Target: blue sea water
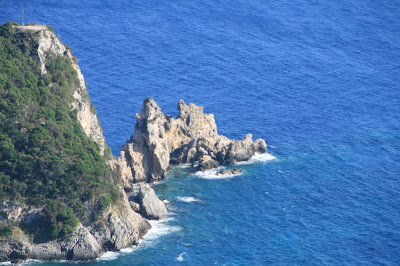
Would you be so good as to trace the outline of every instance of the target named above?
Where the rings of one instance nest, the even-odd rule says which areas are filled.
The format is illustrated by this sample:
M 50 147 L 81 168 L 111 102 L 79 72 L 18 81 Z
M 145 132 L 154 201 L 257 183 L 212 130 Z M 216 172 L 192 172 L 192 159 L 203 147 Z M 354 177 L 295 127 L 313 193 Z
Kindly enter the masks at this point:
M 107 141 L 115 156 L 134 131 L 135 115 L 145 98 L 153 96 L 166 114 L 177 115 L 176 106 L 179 98 L 204 106 L 206 112 L 214 113 L 220 134 L 241 140 L 247 133 L 253 133 L 253 138 L 265 138 L 275 160 L 259 161 L 239 166 L 245 173 L 234 178 L 214 179 L 192 174 L 189 168 L 175 168 L 168 175 L 167 180 L 154 186 L 158 195 L 169 202 L 170 219 L 154 225 L 153 231 L 138 247 L 107 255 L 100 260 L 87 265 L 303 265 L 400 265 L 400 1 L 326 1 L 306 0 L 292 1 L 242 0 L 230 1 L 202 0 L 138 1 L 74 0 L 66 1 L 44 0 L 40 1 L 24 1 L 25 21 L 52 25 L 63 41 L 72 48 L 88 84 L 89 94 L 100 118 Z M 0 0 L 0 24 L 10 20 L 20 21 L 20 0 Z M 30 262 L 42 265 L 60 265 L 56 263 Z

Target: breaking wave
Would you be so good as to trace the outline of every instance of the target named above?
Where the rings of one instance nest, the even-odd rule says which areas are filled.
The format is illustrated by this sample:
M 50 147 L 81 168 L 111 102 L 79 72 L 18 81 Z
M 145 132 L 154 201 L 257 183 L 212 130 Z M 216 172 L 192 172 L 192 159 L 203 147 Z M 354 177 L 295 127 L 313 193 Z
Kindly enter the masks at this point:
M 194 197 L 186 197 L 178 196 L 177 199 L 182 202 L 197 202 L 200 200 Z
M 118 258 L 121 254 L 134 252 L 136 250 L 146 248 L 151 246 L 157 243 L 159 238 L 170 233 L 179 231 L 182 229 L 178 226 L 171 226 L 168 222 L 175 218 L 167 218 L 159 221 L 155 221 L 151 220 L 149 222 L 152 227 L 142 240 L 140 240 L 138 245 L 130 248 L 124 248 L 117 252 L 108 252 L 104 253 L 101 257 L 96 260 L 101 261 L 105 261 L 114 260 Z

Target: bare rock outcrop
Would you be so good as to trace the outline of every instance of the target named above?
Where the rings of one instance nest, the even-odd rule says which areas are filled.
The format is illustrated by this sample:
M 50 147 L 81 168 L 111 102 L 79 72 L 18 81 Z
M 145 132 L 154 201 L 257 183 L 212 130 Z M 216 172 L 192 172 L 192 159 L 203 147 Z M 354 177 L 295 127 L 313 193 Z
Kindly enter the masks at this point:
M 0 261 L 9 261 L 16 262 L 27 259 L 52 260 L 69 260 L 82 261 L 93 260 L 105 252 L 110 250 L 115 251 L 138 244 L 138 241 L 147 233 L 151 226 L 148 221 L 139 214 L 132 210 L 125 194 L 124 197 L 116 205 L 110 206 L 99 220 L 86 226 L 81 224 L 77 226 L 73 234 L 66 239 L 56 240 L 38 244 L 33 242 L 21 231 L 14 233 L 11 239 L 0 244 Z
M 130 204 L 126 195 L 123 195 L 123 200 L 118 204 L 110 207 L 103 215 L 103 219 L 91 225 L 89 229 L 91 233 L 103 248 L 105 250 L 110 250 L 114 251 L 126 247 L 136 245 L 140 239 L 144 236 L 151 227 L 148 221 L 132 209 Z
M 219 163 L 215 160 L 209 155 L 203 155 L 200 159 L 197 168 L 198 171 L 203 171 L 214 168 L 218 168 L 219 167 Z
M 83 74 L 82 74 L 79 66 L 74 58 L 70 49 L 65 46 L 53 32 L 49 30 L 47 26 L 39 25 L 33 26 L 15 26 L 16 29 L 24 31 L 34 31 L 38 36 L 38 63 L 40 64 L 41 74 L 46 75 L 47 74 L 46 65 L 46 58 L 48 51 L 58 56 L 62 56 L 70 59 L 73 67 L 76 71 L 79 82 L 79 86 L 71 89 L 74 89 L 73 95 L 74 101 L 71 105 L 71 109 L 77 111 L 77 118 L 87 136 L 99 145 L 100 152 L 101 156 L 105 154 L 106 142 L 102 132 L 102 129 L 94 108 L 92 108 Z
M 156 195 L 154 191 L 150 186 L 149 184 L 145 183 L 141 184 L 140 185 L 139 192 L 137 197 L 140 205 L 140 209 L 142 214 L 149 219 L 156 220 L 158 220 L 163 219 L 167 217 L 167 208 L 164 202 L 159 199 Z
M 107 147 L 97 115 L 90 101 L 83 75 L 70 50 L 45 26 L 15 26 L 20 30 L 34 31 L 38 39 L 38 62 L 41 68 L 41 74 L 46 75 L 46 58 L 49 52 L 59 56 L 69 58 L 78 76 L 79 84 L 72 88 L 74 99 L 71 104 L 71 110 L 76 110 L 78 120 L 87 136 L 97 143 L 101 153 L 121 178 L 126 190 L 131 189 L 131 183 L 158 181 L 163 178 L 170 164 L 192 163 L 199 162 L 199 170 L 204 170 L 251 159 L 256 152 L 263 153 L 267 150 L 266 142 L 260 138 L 253 143 L 251 133 L 242 140 L 231 140 L 224 136 L 218 134 L 214 116 L 203 112 L 203 107 L 192 104 L 186 105 L 182 99 L 178 102 L 179 116 L 175 118 L 163 114 L 155 101 L 151 98 L 145 100 L 140 113 L 136 117 L 135 132 L 129 141 L 122 147 L 120 159 L 105 155 Z M 76 227 L 72 235 L 65 239 L 51 241 L 41 244 L 33 243 L 17 225 L 11 239 L 0 242 L 0 261 L 11 261 L 16 262 L 27 259 L 56 260 L 92 260 L 109 250 L 117 250 L 137 244 L 151 227 L 147 219 L 164 219 L 167 215 L 167 208 L 148 184 L 142 184 L 137 195 L 138 202 L 129 202 L 127 195 L 121 190 L 122 198 L 106 210 L 98 220 L 85 222 Z M 0 207 L 0 222 L 15 224 L 22 221 L 26 223 L 35 220 L 42 210 L 43 206 L 20 205 L 13 202 L 4 202 Z
M 242 170 L 235 168 L 228 170 L 221 170 L 216 173 L 217 177 L 219 175 L 236 175 L 242 173 Z
M 89 260 L 93 260 L 104 252 L 102 248 L 97 241 L 84 226 L 79 225 L 75 230 L 73 234 L 69 239 L 62 241 L 52 241 L 40 244 L 33 244 L 25 235 L 20 234 L 7 242 L 2 244 L 0 251 L 0 261 L 5 261 L 9 260 L 12 262 L 18 262 L 30 258 L 30 259 L 47 260 L 78 260 L 82 261 Z
M 162 113 L 161 109 L 151 97 L 143 102 L 141 113 L 136 115 L 136 120 L 135 132 L 129 141 L 122 147 L 120 158 L 112 163 L 112 167 L 121 175 L 127 188 L 131 183 L 144 182 L 151 182 L 163 179 L 170 164 L 192 163 L 199 161 L 198 170 L 202 171 L 225 164 L 232 164 L 243 161 L 249 161 L 256 153 L 266 153 L 267 145 L 263 139 L 252 140 L 252 135 L 248 134 L 243 140 L 231 140 L 224 136 L 218 135 L 217 128 L 213 114 L 204 114 L 203 107 L 191 103 L 187 105 L 181 99 L 177 107 L 179 114 L 176 119 Z

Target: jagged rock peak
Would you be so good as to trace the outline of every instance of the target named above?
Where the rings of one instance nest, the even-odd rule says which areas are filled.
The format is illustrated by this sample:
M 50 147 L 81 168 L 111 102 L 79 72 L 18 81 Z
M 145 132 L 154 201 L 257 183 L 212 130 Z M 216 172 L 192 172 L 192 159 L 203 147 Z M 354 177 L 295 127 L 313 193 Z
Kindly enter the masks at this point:
M 154 100 L 153 98 L 146 98 L 148 99 L 144 100 L 141 110 L 140 117 L 140 119 L 153 119 L 157 117 L 158 116 L 163 115 L 161 111 L 161 109 Z
M 188 105 L 186 105 L 183 99 L 180 99 L 177 106 L 177 110 L 179 111 L 179 118 L 183 118 L 187 116 L 188 114 L 193 113 L 203 113 L 204 107 L 202 106 L 198 106 L 193 103 L 191 103 Z
M 120 159 L 113 165 L 125 182 L 125 186 L 129 187 L 131 183 L 156 181 L 162 179 L 170 164 L 175 164 L 200 162 L 198 170 L 204 170 L 217 167 L 222 164 L 232 164 L 237 162 L 250 160 L 256 153 L 264 153 L 268 150 L 264 140 L 258 138 L 254 143 L 251 134 L 247 134 L 243 140 L 232 140 L 218 134 L 217 128 L 213 114 L 205 114 L 203 106 L 198 106 L 192 103 L 187 106 L 183 100 L 179 101 L 177 107 L 179 114 L 176 119 L 162 113 L 160 108 L 152 98 L 148 98 L 143 103 L 141 111 L 137 116 L 135 131 L 130 141 L 122 147 Z
M 179 112 L 177 119 L 177 121 L 181 122 L 181 128 L 185 134 L 192 138 L 207 137 L 214 137 L 218 136 L 217 128 L 213 114 L 204 114 L 204 106 L 198 106 L 193 103 L 186 105 L 182 99 L 178 103 L 177 109 Z

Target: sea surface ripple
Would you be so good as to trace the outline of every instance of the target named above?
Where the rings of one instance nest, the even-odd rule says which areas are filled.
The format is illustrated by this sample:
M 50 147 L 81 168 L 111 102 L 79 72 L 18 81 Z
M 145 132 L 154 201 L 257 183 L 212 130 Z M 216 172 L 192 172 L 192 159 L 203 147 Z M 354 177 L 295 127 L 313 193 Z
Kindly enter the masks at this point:
M 91 99 L 96 108 L 108 143 L 115 156 L 134 131 L 135 115 L 145 98 L 153 96 L 166 114 L 177 115 L 176 105 L 180 98 L 204 106 L 206 112 L 214 113 L 220 134 L 241 140 L 250 131 L 254 138 L 265 138 L 269 146 L 269 152 L 276 160 L 239 165 L 244 174 L 232 178 L 212 179 L 191 174 L 191 168 L 174 168 L 168 175 L 167 181 L 154 185 L 159 196 L 168 202 L 172 218 L 156 226 L 154 232 L 161 232 L 155 242 L 151 237 L 142 246 L 113 255 L 113 260 L 100 260 L 86 265 L 174 265 L 178 264 L 201 265 L 219 264 L 228 265 L 400 265 L 400 34 L 400 1 L 314 1 L 310 0 L 288 1 L 239 0 L 228 2 L 212 0 L 166 1 L 47 0 L 43 1 L 24 1 L 25 21 L 50 24 L 65 43 L 72 47 L 87 82 Z M 0 23 L 10 20 L 20 21 L 20 1 L 0 0 Z M 30 264 L 55 265 L 59 263 L 30 262 Z

